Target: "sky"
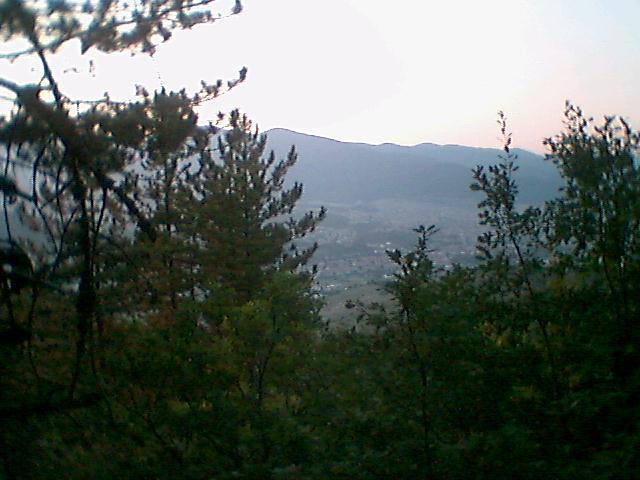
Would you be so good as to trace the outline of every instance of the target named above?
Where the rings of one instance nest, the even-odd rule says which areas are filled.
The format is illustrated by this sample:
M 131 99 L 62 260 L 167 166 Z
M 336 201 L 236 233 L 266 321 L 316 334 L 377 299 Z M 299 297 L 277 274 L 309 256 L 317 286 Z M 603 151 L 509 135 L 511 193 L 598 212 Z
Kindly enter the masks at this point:
M 245 83 L 199 110 L 203 123 L 215 117 L 216 112 L 239 108 L 264 130 L 276 127 L 352 142 L 414 144 L 426 142 L 498 147 L 497 110 L 505 111 L 516 146 L 543 153 L 542 139 L 560 132 L 565 100 L 570 100 L 596 119 L 606 114 L 619 114 L 640 128 L 640 27 L 640 0 L 245 0 L 243 13 L 175 35 L 171 41 L 159 47 L 154 58 L 124 54 L 80 56 L 76 43 L 61 52 L 54 61 L 66 94 L 80 99 L 99 98 L 105 90 L 114 98 L 132 98 L 137 83 L 151 90 L 162 85 L 170 89 L 196 90 L 201 80 L 232 79 L 244 65 L 249 72 Z M 12 65 L 0 64 L 0 75 L 16 80 L 33 74 L 18 62 Z M 229 11 L 231 2 L 219 0 L 221 12 Z

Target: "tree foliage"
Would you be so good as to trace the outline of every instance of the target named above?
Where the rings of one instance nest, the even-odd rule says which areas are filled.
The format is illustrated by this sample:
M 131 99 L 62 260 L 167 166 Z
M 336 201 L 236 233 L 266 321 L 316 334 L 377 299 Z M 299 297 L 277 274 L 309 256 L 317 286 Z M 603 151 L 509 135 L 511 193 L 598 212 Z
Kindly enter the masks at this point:
M 304 190 L 286 177 L 298 159 L 294 148 L 282 159 L 266 149 L 266 138 L 237 110 L 202 127 L 194 108 L 244 81 L 246 69 L 230 82 L 203 83 L 200 92 L 149 92 L 140 86 L 135 101 L 76 102 L 67 95 L 49 61 L 65 43 L 75 43 L 81 51 L 151 53 L 175 31 L 219 19 L 210 1 L 9 1 L 0 5 L 0 34 L 16 48 L 4 60 L 31 56 L 39 61 L 41 80 L 25 86 L 3 77 L 0 86 L 14 107 L 0 122 L 2 214 L 5 226 L 0 251 L 0 478 L 94 478 L 217 478 L 632 479 L 640 468 L 640 389 L 638 317 L 640 200 L 638 153 L 640 137 L 623 118 L 608 117 L 599 125 L 567 103 L 564 131 L 544 142 L 565 183 L 556 198 L 541 206 L 523 206 L 518 199 L 518 161 L 503 113 L 497 118 L 505 147 L 495 166 L 473 169 L 471 188 L 480 195 L 478 265 L 440 267 L 433 262 L 430 240 L 438 229 L 419 227 L 414 250 L 386 252 L 398 271 L 388 286 L 394 304 L 371 307 L 351 302 L 356 327 L 322 329 L 311 261 L 317 246 L 307 238 L 325 216 L 324 209 L 299 215 L 294 209 Z M 236 1 L 229 15 L 241 12 Z

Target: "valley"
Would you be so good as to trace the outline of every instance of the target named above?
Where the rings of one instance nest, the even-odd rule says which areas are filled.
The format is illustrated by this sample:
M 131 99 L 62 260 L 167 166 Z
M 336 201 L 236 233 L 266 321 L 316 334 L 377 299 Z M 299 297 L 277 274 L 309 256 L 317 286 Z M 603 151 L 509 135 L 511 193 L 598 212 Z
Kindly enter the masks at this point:
M 376 145 L 343 142 L 280 129 L 268 131 L 268 145 L 282 158 L 294 144 L 298 155 L 298 161 L 292 169 L 289 181 L 303 183 L 304 194 L 297 207 L 298 213 L 323 207 L 327 208 L 327 218 L 303 242 L 317 242 L 319 247 L 312 261 L 318 267 L 317 288 L 325 302 L 323 316 L 339 325 L 352 316 L 345 307 L 345 301 L 356 300 L 366 303 L 389 301 L 384 285 L 394 274 L 394 267 L 387 257 L 386 250 L 409 251 L 415 243 L 416 236 L 413 230 L 420 225 L 436 225 L 438 231 L 432 242 L 432 260 L 440 267 L 446 269 L 457 263 L 468 265 L 475 261 L 475 242 L 482 228 L 478 225 L 477 204 L 482 197 L 468 188 L 472 180 L 471 169 L 478 165 L 488 166 L 500 160 L 501 150 L 450 145 L 421 144 L 411 147 L 390 144 Z M 518 178 L 521 188 L 522 206 L 541 205 L 556 194 L 560 180 L 555 168 L 540 156 L 520 149 Z

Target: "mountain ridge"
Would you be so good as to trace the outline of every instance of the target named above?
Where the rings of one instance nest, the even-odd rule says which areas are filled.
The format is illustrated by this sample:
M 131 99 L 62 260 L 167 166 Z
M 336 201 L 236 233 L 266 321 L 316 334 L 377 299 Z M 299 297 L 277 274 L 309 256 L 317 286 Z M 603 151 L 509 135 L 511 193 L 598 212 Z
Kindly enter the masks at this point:
M 325 136 L 316 134 L 311 134 L 302 132 L 288 128 L 282 127 L 273 127 L 263 132 L 268 137 L 273 133 L 277 135 L 286 134 L 297 136 L 301 136 L 323 140 L 341 144 L 355 145 L 373 147 L 396 147 L 402 149 L 411 149 L 421 147 L 448 148 L 457 148 L 488 151 L 495 152 L 503 152 L 502 148 L 492 147 L 484 147 L 452 143 L 441 144 L 427 141 L 421 142 L 415 144 L 405 145 L 392 142 L 373 143 L 345 140 L 340 140 Z M 511 150 L 518 155 L 520 154 L 531 155 L 543 158 L 544 156 L 523 148 L 516 147 Z
M 469 185 L 472 181 L 472 169 L 479 165 L 486 166 L 497 163 L 505 152 L 494 148 L 451 145 L 440 145 L 426 142 L 411 146 L 405 146 L 386 143 L 377 145 L 355 142 L 345 142 L 315 135 L 310 135 L 287 129 L 278 128 L 267 130 L 268 148 L 274 150 L 277 155 L 283 157 L 293 145 L 298 153 L 298 163 L 291 169 L 290 179 L 302 182 L 305 188 L 304 201 L 315 203 L 349 203 L 377 200 L 386 198 L 453 202 L 474 209 L 479 195 L 471 193 Z M 521 187 L 520 201 L 530 204 L 538 204 L 554 196 L 561 181 L 554 166 L 535 153 L 520 149 L 514 149 L 520 169 L 515 176 Z

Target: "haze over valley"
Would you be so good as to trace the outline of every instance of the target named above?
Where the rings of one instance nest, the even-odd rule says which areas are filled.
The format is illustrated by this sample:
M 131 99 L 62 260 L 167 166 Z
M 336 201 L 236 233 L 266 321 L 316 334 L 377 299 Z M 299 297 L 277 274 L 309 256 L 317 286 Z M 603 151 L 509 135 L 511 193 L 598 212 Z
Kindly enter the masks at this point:
M 478 165 L 488 166 L 497 163 L 504 152 L 498 149 L 424 143 L 413 146 L 402 146 L 388 143 L 377 145 L 343 142 L 284 129 L 272 129 L 267 132 L 269 149 L 273 149 L 278 157 L 285 157 L 293 144 L 298 154 L 297 164 L 291 169 L 288 182 L 297 181 L 303 183 L 304 193 L 297 208 L 298 212 L 326 206 L 328 215 L 308 240 L 319 242 L 319 248 L 314 257 L 314 263 L 318 265 L 318 287 L 326 299 L 325 314 L 335 319 L 346 316 L 343 306 L 346 300 L 356 298 L 366 301 L 376 301 L 383 297 L 381 287 L 395 270 L 385 251 L 397 248 L 405 251 L 414 246 L 417 239 L 413 229 L 421 225 L 435 225 L 440 229 L 433 239 L 433 260 L 445 269 L 455 263 L 468 264 L 474 262 L 476 238 L 480 231 L 477 214 L 481 195 L 470 190 L 471 170 Z M 520 200 L 523 205 L 539 205 L 554 197 L 560 185 L 560 178 L 554 165 L 540 156 L 525 150 L 515 149 L 519 169 L 516 174 L 520 190 Z

